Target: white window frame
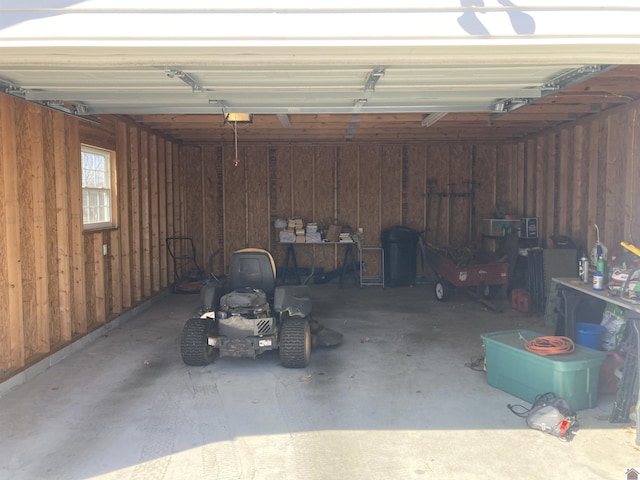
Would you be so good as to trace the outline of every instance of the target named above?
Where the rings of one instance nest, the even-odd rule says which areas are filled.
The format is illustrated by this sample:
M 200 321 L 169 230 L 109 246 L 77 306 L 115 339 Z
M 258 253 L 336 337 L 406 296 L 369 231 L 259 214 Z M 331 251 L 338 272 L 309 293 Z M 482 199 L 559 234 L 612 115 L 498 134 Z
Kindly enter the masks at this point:
M 92 231 L 112 228 L 116 227 L 115 186 L 115 152 L 105 149 L 85 144 L 81 144 L 82 205 L 83 215 L 83 229 Z M 85 158 L 85 154 L 92 155 L 104 158 L 104 162 L 95 164 L 85 164 L 85 160 L 90 163 L 90 158 Z

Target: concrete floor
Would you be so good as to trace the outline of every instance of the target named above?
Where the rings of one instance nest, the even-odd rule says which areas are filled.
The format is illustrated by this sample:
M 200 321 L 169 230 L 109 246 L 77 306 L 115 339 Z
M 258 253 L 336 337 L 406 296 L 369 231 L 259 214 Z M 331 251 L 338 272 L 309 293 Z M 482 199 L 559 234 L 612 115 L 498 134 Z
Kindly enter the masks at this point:
M 512 312 L 505 302 L 503 314 L 490 311 L 460 291 L 449 303 L 436 302 L 429 285 L 384 289 L 375 286 L 340 289 L 334 284 L 312 286 L 315 320 L 344 334 L 344 342 L 336 347 L 314 349 L 308 369 L 285 369 L 279 365 L 277 353 L 271 351 L 254 360 L 223 358 L 206 367 L 186 367 L 179 356 L 179 337 L 184 322 L 199 308 L 197 295 L 166 295 L 120 326 L 96 337 L 95 341 L 25 382 L 6 391 L 0 400 L 0 478 L 15 479 L 328 479 L 510 479 L 514 478 L 569 479 L 624 479 L 627 468 L 640 469 L 640 460 L 633 427 L 608 423 L 613 397 L 601 398 L 596 408 L 578 412 L 581 428 L 569 444 L 526 427 L 524 421 L 507 410 L 507 403 L 527 403 L 486 384 L 486 375 L 464 365 L 484 354 L 480 334 L 499 330 L 524 328 L 550 334 L 541 317 Z

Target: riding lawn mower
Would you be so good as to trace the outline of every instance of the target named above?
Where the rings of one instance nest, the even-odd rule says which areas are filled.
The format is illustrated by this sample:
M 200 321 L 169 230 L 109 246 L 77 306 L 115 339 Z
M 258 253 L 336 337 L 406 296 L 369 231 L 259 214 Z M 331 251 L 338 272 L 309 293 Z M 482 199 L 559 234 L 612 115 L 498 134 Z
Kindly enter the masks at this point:
M 245 357 L 253 358 L 267 351 L 278 349 L 281 363 L 284 367 L 303 368 L 309 365 L 312 344 L 311 321 L 311 310 L 312 304 L 308 285 L 288 285 L 276 286 L 276 268 L 272 255 L 266 250 L 249 248 L 235 251 L 230 259 L 227 287 L 213 281 L 206 282 L 200 293 L 202 307 L 200 316 L 188 319 L 183 328 L 180 343 L 181 355 L 185 365 L 202 366 L 211 363 L 216 356 Z

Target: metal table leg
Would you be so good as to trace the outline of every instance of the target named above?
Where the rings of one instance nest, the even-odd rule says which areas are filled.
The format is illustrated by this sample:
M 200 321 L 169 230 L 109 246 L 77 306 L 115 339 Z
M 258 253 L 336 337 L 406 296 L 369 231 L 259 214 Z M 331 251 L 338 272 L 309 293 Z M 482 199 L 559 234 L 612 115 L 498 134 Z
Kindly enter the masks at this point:
M 342 265 L 341 270 L 339 281 L 340 288 L 343 288 L 345 278 L 348 273 L 351 273 L 356 281 L 358 281 L 357 276 L 358 275 L 355 269 L 355 263 L 356 261 L 353 252 L 353 243 L 346 243 L 346 247 Z
M 285 285 L 287 276 L 288 275 L 290 266 L 289 267 L 290 261 L 292 264 L 291 269 L 292 267 L 296 280 L 297 284 L 300 285 L 301 281 L 299 275 L 296 256 L 294 246 L 293 244 L 287 244 L 287 248 L 282 278 L 280 283 Z
M 559 289 L 564 299 L 564 326 L 563 324 L 564 331 L 562 334 L 574 340 L 576 339 L 575 324 L 575 309 L 579 302 L 585 298 L 583 293 L 571 289 L 559 287 Z M 556 334 L 558 334 L 558 329 L 559 325 L 556 325 Z

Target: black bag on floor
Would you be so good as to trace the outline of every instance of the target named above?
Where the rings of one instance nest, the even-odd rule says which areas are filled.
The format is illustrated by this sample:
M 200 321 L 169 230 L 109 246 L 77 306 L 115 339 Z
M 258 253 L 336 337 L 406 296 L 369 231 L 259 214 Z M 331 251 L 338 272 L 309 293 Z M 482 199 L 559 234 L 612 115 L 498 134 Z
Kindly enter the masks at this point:
M 574 433 L 578 426 L 577 419 L 577 415 L 571 408 L 566 400 L 559 398 L 553 392 L 550 392 L 536 396 L 534 402 L 529 410 L 521 405 L 506 405 L 510 410 L 519 417 L 525 418 L 526 422 L 529 427 L 552 435 L 562 440 L 570 441 Z

